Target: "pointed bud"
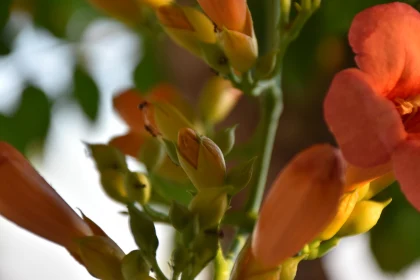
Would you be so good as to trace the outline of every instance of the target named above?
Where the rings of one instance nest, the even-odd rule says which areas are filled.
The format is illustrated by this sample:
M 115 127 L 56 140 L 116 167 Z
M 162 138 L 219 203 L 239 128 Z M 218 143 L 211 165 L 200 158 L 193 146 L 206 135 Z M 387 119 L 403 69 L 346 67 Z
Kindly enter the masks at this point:
M 281 266 L 281 271 L 279 279 L 284 280 L 294 280 L 296 276 L 298 266 L 300 262 L 304 257 L 304 255 L 296 257 L 287 259 Z
M 188 128 L 184 128 L 179 131 L 178 140 L 178 157 L 180 164 L 196 188 L 198 189 L 222 187 L 224 184 L 226 173 L 226 168 L 223 154 L 217 145 L 207 137 L 201 137 L 193 130 Z
M 277 49 L 276 51 L 272 51 L 259 58 L 256 65 L 255 79 L 263 79 L 268 77 L 274 70 L 275 69 L 278 52 Z
M 255 64 L 258 57 L 258 46 L 256 38 L 253 27 L 252 19 L 249 9 L 247 15 L 247 20 L 244 32 L 240 32 L 226 29 L 227 28 L 223 29 L 220 35 L 220 42 L 223 48 L 231 66 L 235 69 L 241 72 L 246 72 Z
M 127 192 L 128 199 L 132 202 L 137 202 L 142 205 L 147 204 L 150 199 L 151 195 L 151 186 L 149 180 L 145 174 L 136 172 L 129 172 L 126 176 L 126 181 L 125 181 Z
M 148 279 L 151 267 L 146 261 L 142 255 L 140 250 L 134 250 L 124 257 L 122 261 L 121 270 L 125 280 L 144 280 Z
M 155 257 L 156 253 L 159 243 L 156 233 L 155 227 L 153 222 L 148 216 L 133 205 L 128 205 L 128 209 L 130 218 L 130 227 L 136 243 L 145 255 L 145 257 Z
M 153 103 L 154 111 L 155 121 L 159 130 L 162 134 L 164 138 L 171 141 L 176 142 L 178 137 L 178 133 L 181 128 L 190 127 L 194 126 L 174 107 L 168 103 Z
M 216 133 L 214 137 L 214 141 L 219 148 L 220 148 L 222 152 L 225 156 L 231 152 L 235 143 L 235 133 L 237 126 L 238 125 L 235 125 L 231 127 L 220 131 Z
M 111 0 L 88 0 L 92 5 L 101 10 L 107 14 L 116 18 L 130 25 L 134 26 L 140 23 L 143 17 L 140 7 L 136 2 L 136 0 L 121 0 L 117 1 Z
M 177 148 L 175 143 L 166 139 L 163 139 L 162 143 L 163 142 L 166 153 L 171 160 L 174 164 L 179 165 L 179 161 L 177 152 Z
M 358 193 L 356 191 L 344 194 L 340 200 L 340 204 L 337 212 L 334 218 L 318 237 L 317 239 L 323 240 L 327 240 L 333 237 L 340 229 L 344 224 L 352 212 L 355 206 L 358 201 L 359 197 Z
M 393 200 L 391 198 L 383 202 L 367 201 L 362 201 L 356 204 L 355 208 L 346 222 L 337 234 L 337 236 L 344 236 L 355 235 L 367 232 L 376 225 L 384 208 Z
M 127 194 L 127 190 L 125 184 L 126 176 L 126 172 L 122 172 L 117 170 L 108 169 L 101 172 L 100 177 L 100 181 L 104 191 L 109 197 L 118 202 L 125 204 L 129 203 L 129 199 Z
M 114 170 L 124 172 L 127 170 L 127 165 L 125 159 L 125 157 L 117 148 L 102 144 L 88 144 L 88 147 L 93 158 L 96 164 L 97 169 L 101 172 L 105 170 L 113 169 Z
M 147 142 L 148 138 L 150 138 L 147 134 L 130 131 L 130 132 L 124 135 L 119 136 L 115 137 L 110 140 L 109 145 L 116 148 L 124 154 L 132 157 L 137 158 L 139 155 L 140 150 L 146 140 Z
M 265 265 L 274 266 L 279 265 L 288 258 L 294 255 L 306 244 L 319 235 L 322 231 L 332 220 L 338 208 L 339 202 L 343 193 L 344 183 L 343 159 L 338 151 L 329 145 L 315 145 L 300 153 L 287 165 L 279 175 L 273 185 L 262 206 L 257 224 L 254 230 L 252 242 L 252 248 L 256 258 Z
M 91 236 L 78 239 L 80 254 L 84 264 L 89 272 L 90 273 L 97 278 L 105 280 L 123 280 L 123 276 L 121 272 L 121 262 L 125 255 L 124 253 L 110 238 L 101 236 Z
M 198 215 L 200 224 L 200 229 L 205 229 L 215 227 L 217 226 L 224 215 L 227 209 L 228 205 L 228 199 L 226 194 L 223 189 L 217 188 L 207 188 L 199 191 L 195 197 L 192 200 L 189 207 L 192 213 Z
M 77 244 L 72 241 L 76 238 L 92 235 L 92 231 L 89 227 L 64 201 L 49 184 L 45 181 L 20 152 L 6 142 L 0 142 L 0 176 L 1 180 L 0 195 L 0 215 L 21 227 L 41 237 L 65 247 L 73 253 L 77 253 Z
M 215 76 L 208 80 L 200 95 L 199 108 L 201 115 L 205 122 L 214 124 L 224 120 L 227 116 L 232 110 L 238 101 L 242 94 L 240 90 L 234 88 L 229 80 L 225 80 L 223 77 Z
M 224 51 L 220 45 L 220 44 L 215 43 L 211 44 L 204 43 L 200 43 L 201 57 L 214 71 L 220 74 L 228 75 L 230 71 L 230 67 L 228 59 Z
M 247 5 L 246 0 L 197 0 L 204 11 L 210 18 L 220 29 L 225 28 L 241 32 L 244 28 L 246 20 L 247 10 Z
M 172 254 L 172 264 L 173 274 L 176 275 L 180 275 L 186 268 L 190 262 L 191 257 L 189 252 L 188 249 L 182 246 L 178 246 L 180 247 L 175 248 Z
M 201 49 L 200 44 L 203 43 L 212 44 L 216 43 L 216 36 L 213 23 L 201 12 L 193 8 L 173 4 L 171 5 L 166 5 L 159 8 L 157 12 L 157 16 L 160 22 L 163 26 L 167 34 L 178 44 L 191 52 L 197 56 L 201 57 Z
M 233 195 L 237 193 L 243 189 L 248 185 L 251 180 L 253 174 L 254 166 L 256 158 L 252 158 L 252 159 L 245 163 L 235 167 L 231 170 L 229 172 L 226 181 L 226 185 L 230 186 L 229 187 L 229 194 Z

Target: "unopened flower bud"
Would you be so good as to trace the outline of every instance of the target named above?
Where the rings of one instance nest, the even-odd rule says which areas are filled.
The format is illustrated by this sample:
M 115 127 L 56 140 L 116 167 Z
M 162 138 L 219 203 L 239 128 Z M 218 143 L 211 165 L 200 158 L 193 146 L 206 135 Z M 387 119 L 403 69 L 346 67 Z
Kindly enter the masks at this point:
M 221 150 L 225 156 L 230 153 L 234 146 L 235 142 L 235 130 L 236 132 L 237 125 L 233 126 L 217 132 L 214 137 L 214 141 Z
M 255 64 L 258 57 L 258 46 L 253 26 L 251 14 L 248 9 L 247 15 L 247 19 L 245 27 L 242 32 L 231 30 L 224 28 L 220 35 L 220 42 L 223 48 L 231 66 L 235 69 L 241 72 L 246 72 Z
M 156 124 L 159 130 L 163 137 L 171 141 L 176 142 L 178 138 L 178 133 L 180 129 L 187 127 L 194 127 L 175 107 L 168 103 L 153 103 L 154 111 L 154 115 Z
M 358 194 L 355 190 L 354 192 L 344 194 L 340 201 L 339 207 L 334 218 L 318 237 L 318 239 L 323 240 L 327 240 L 333 237 L 340 229 L 344 224 L 352 212 L 359 198 Z
M 361 201 L 357 203 L 349 218 L 337 234 L 337 236 L 344 236 L 355 235 L 367 232 L 376 225 L 384 208 L 393 200 L 391 198 L 383 202 L 369 201 Z
M 298 266 L 300 262 L 305 256 L 303 254 L 302 256 L 294 257 L 295 258 L 290 258 L 283 262 L 281 266 L 281 271 L 279 279 L 284 280 L 294 280 L 296 276 Z
M 199 110 L 201 115 L 205 122 L 212 123 L 214 124 L 224 120 L 234 107 L 243 93 L 239 89 L 234 88 L 229 80 L 225 80 L 224 77 L 216 76 L 209 79 L 204 87 L 200 96 L 199 106 Z
M 91 4 L 109 15 L 114 17 L 130 25 L 134 26 L 140 23 L 143 17 L 139 4 L 134 0 L 117 0 L 119 1 L 111 0 L 88 0 Z
M 184 128 L 179 131 L 178 140 L 178 150 L 177 148 L 179 162 L 191 181 L 197 189 L 212 188 L 223 187 L 226 175 L 226 167 L 224 158 L 222 153 L 218 146 L 213 141 L 206 137 L 201 137 L 193 130 L 188 128 Z
M 100 279 L 107 280 L 114 280 L 118 279 L 122 280 L 123 276 L 121 270 L 121 263 L 125 255 L 123 251 L 110 238 L 102 236 L 91 236 L 78 239 L 79 249 L 81 258 L 88 271 L 94 276 Z
M 108 169 L 101 172 L 100 177 L 100 181 L 104 191 L 110 198 L 118 202 L 125 204 L 129 202 L 127 191 L 125 186 L 126 172 L 122 172 L 117 170 Z
M 145 174 L 136 172 L 128 172 L 126 176 L 125 184 L 127 192 L 128 199 L 133 202 L 137 202 L 142 205 L 147 204 L 151 196 L 151 186 L 149 180 Z
M 148 278 L 151 268 L 142 255 L 141 250 L 134 250 L 128 254 L 123 258 L 121 267 L 122 273 L 124 277 L 124 280 L 145 280 L 150 278 Z
M 0 142 L 0 176 L 1 180 L 0 195 L 0 215 L 21 227 L 37 235 L 66 248 L 73 254 L 77 254 L 77 244 L 73 241 L 76 238 L 92 235 L 92 231 L 86 222 L 81 219 L 64 201 L 57 193 L 41 176 L 31 165 L 21 153 L 17 151 L 14 147 L 5 142 Z
M 174 4 L 162 6 L 158 9 L 157 15 L 160 22 L 169 36 L 178 44 L 191 52 L 197 56 L 201 57 L 201 49 L 200 44 L 204 43 L 207 44 L 216 44 L 216 36 L 213 23 L 201 12 L 193 8 Z
M 198 214 L 201 229 L 211 228 L 217 226 L 224 215 L 225 211 L 227 210 L 228 202 L 227 195 L 224 191 L 219 188 L 207 188 L 199 191 L 195 197 L 192 200 L 189 206 L 190 211 L 194 214 Z
M 274 183 L 262 206 L 257 224 L 254 230 L 252 242 L 252 247 L 255 257 L 264 264 L 274 266 L 279 265 L 287 259 L 295 255 L 304 245 L 313 240 L 322 232 L 333 219 L 337 211 L 344 187 L 344 175 L 343 160 L 338 150 L 328 145 L 315 145 L 297 155 L 281 172 Z
M 93 158 L 96 164 L 97 169 L 101 172 L 105 170 L 111 169 L 123 172 L 127 171 L 127 165 L 125 159 L 125 157 L 117 148 L 106 145 L 100 144 L 89 144 L 88 147 Z

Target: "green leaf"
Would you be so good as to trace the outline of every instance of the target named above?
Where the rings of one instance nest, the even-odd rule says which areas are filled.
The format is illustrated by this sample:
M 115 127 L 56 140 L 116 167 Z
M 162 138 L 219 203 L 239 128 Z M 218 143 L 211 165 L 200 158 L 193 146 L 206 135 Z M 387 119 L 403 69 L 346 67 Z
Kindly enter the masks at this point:
M 1 0 L 0 3 L 0 35 L 4 27 L 7 22 L 9 17 L 12 0 Z
M 128 205 L 128 209 L 130 217 L 130 227 L 136 243 L 145 255 L 149 260 L 155 258 L 157 249 L 159 245 L 159 242 L 156 233 L 155 227 L 153 221 L 146 214 L 141 211 L 135 206 L 131 204 L 132 205 Z
M 11 117 L 0 116 L 0 139 L 7 141 L 23 153 L 29 145 L 39 145 L 43 146 L 44 141 L 47 135 L 49 129 L 51 116 L 51 104 L 44 92 L 34 87 L 28 87 L 23 91 L 20 104 L 15 113 Z
M 134 71 L 133 76 L 134 81 L 135 85 L 142 93 L 146 93 L 148 91 L 153 87 L 164 79 L 159 66 L 161 64 L 158 60 L 157 46 L 154 42 L 145 38 L 143 42 L 143 56 Z
M 371 230 L 370 241 L 372 251 L 380 267 L 386 272 L 400 272 L 416 262 L 420 259 L 420 215 L 408 202 L 401 192 L 397 183 L 394 183 L 392 186 L 378 195 L 378 199 L 382 199 L 391 196 L 394 200 L 389 206 L 385 208 L 376 226 Z
M 74 91 L 73 93 L 76 100 L 77 100 L 86 116 L 92 121 L 95 121 L 97 118 L 99 109 L 100 95 L 99 90 L 95 82 L 90 75 L 79 66 L 77 66 L 74 75 Z

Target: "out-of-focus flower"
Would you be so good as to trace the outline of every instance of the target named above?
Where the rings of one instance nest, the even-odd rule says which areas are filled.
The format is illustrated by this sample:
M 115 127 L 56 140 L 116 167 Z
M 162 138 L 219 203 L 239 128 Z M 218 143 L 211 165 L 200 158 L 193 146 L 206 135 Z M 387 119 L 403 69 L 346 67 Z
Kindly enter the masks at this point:
M 107 14 L 120 20 L 130 25 L 135 26 L 141 22 L 143 18 L 139 3 L 135 0 L 117 0 L 119 1 L 111 0 L 88 0 L 92 5 L 101 10 Z
M 144 5 L 146 5 L 155 9 L 159 8 L 161 6 L 170 4 L 174 0 L 136 0 L 139 4 Z
M 222 187 L 224 184 L 226 176 L 226 167 L 224 158 L 222 153 L 218 146 L 210 139 L 204 136 L 200 136 L 193 130 L 189 128 L 184 128 L 179 131 L 178 138 L 178 146 L 177 150 L 179 162 L 191 181 L 197 189 L 212 188 Z
M 206 84 L 201 93 L 200 98 L 199 105 L 200 113 L 205 122 L 212 123 L 217 123 L 223 120 L 229 114 L 236 104 L 241 96 L 242 92 L 232 86 L 231 82 L 219 76 L 216 76 L 209 79 Z
M 242 32 L 245 26 L 248 6 L 246 0 L 197 0 L 204 11 L 210 18 L 220 29 L 225 28 L 232 30 Z
M 420 210 L 419 174 L 418 169 L 420 162 L 420 114 L 418 110 L 420 103 L 420 56 L 418 50 L 420 46 L 420 13 L 405 3 L 395 2 L 389 4 L 379 5 L 365 10 L 357 15 L 352 24 L 349 34 L 350 43 L 356 55 L 356 59 L 359 69 L 353 68 L 342 71 L 335 76 L 324 103 L 325 117 L 328 124 L 339 144 L 344 156 L 351 164 L 361 167 L 372 167 L 390 162 L 396 178 L 400 183 L 402 190 L 413 206 Z
M 311 241 L 320 234 L 333 219 L 337 211 L 344 188 L 344 163 L 339 151 L 328 145 L 315 145 L 297 155 L 283 170 L 278 176 L 267 196 L 261 208 L 260 215 L 253 233 L 252 248 L 255 258 L 265 265 L 274 267 L 281 264 L 287 259 L 295 255 L 307 243 Z
M 73 241 L 78 238 L 92 235 L 92 231 L 86 222 L 77 215 L 42 177 L 38 173 L 25 158 L 25 157 L 9 144 L 4 142 L 0 142 L 0 214 L 9 220 L 27 230 L 48 240 L 58 244 L 64 247 L 76 255 L 78 251 L 77 243 Z

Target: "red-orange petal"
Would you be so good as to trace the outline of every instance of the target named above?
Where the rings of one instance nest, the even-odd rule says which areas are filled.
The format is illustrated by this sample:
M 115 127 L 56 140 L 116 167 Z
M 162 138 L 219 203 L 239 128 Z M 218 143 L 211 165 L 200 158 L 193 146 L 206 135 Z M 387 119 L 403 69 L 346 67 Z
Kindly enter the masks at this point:
M 140 150 L 145 140 L 145 137 L 150 137 L 145 133 L 138 133 L 131 131 L 130 132 L 124 135 L 119 136 L 115 137 L 110 140 L 109 145 L 115 147 L 120 150 L 120 151 L 126 155 L 133 156 L 131 157 L 137 158 L 139 155 Z
M 405 141 L 398 146 L 393 155 L 394 170 L 396 178 L 399 182 L 402 190 L 409 202 L 420 212 L 420 174 L 419 170 L 420 164 L 420 139 L 413 140 L 415 139 Z
M 38 173 L 23 156 L 12 146 L 4 142 L 0 142 L 0 214 L 9 220 L 31 232 L 42 237 L 65 247 L 73 252 L 77 251 L 77 245 L 72 241 L 76 238 L 91 235 L 93 234 L 89 227 L 64 201 L 55 191 Z
M 345 186 L 345 192 L 353 191 L 358 188 L 371 181 L 387 174 L 393 170 L 392 162 L 387 162 L 387 163 L 369 168 L 360 168 L 356 166 L 349 164 L 347 165 L 345 175 L 346 173 Z
M 143 112 L 139 109 L 139 105 L 146 100 L 142 97 L 139 91 L 135 89 L 129 89 L 124 91 L 113 99 L 113 105 L 115 109 L 121 117 L 126 123 L 132 131 L 139 133 L 144 132 L 144 117 Z
M 361 70 L 369 74 L 373 79 L 377 91 L 391 98 L 398 97 L 404 98 L 410 95 L 418 94 L 420 90 L 420 16 L 419 12 L 409 5 L 401 2 L 396 2 L 388 4 L 378 5 L 363 11 L 354 18 L 349 34 L 350 43 L 356 55 L 356 61 Z
M 288 258 L 294 255 L 307 243 L 316 238 L 335 216 L 344 187 L 344 173 L 343 160 L 339 151 L 328 145 L 316 145 L 297 155 L 278 176 L 266 198 L 262 206 L 257 224 L 253 234 L 252 249 L 257 260 L 268 266 L 275 266 L 279 265 Z
M 343 153 L 345 159 L 352 164 L 362 167 L 371 167 L 384 164 L 390 160 L 393 149 L 407 136 L 400 116 L 391 101 L 381 96 L 374 91 L 373 82 L 368 75 L 357 69 L 347 69 L 337 74 L 334 79 L 328 92 L 324 102 L 324 114 L 327 124 L 334 135 Z
M 199 4 L 212 21 L 217 24 L 220 28 L 225 27 L 228 29 L 233 30 L 240 32 L 244 30 L 246 20 L 247 10 L 247 5 L 246 0 L 198 0 Z

